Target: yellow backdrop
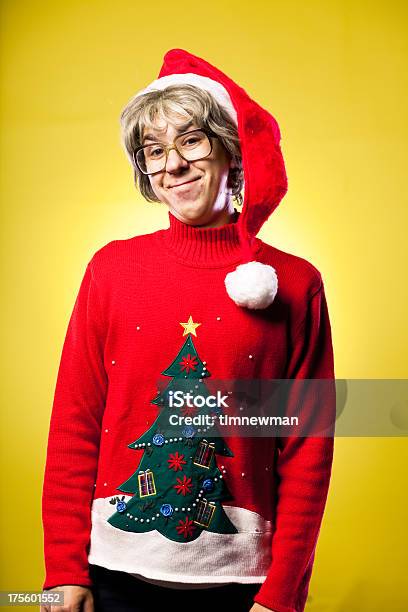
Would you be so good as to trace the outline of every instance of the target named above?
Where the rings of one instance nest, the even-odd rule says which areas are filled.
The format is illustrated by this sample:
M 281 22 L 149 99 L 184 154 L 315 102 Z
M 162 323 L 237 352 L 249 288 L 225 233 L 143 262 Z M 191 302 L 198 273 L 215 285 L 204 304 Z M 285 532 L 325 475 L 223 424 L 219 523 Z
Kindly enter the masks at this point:
M 86 263 L 97 248 L 114 239 L 145 233 L 167 226 L 167 213 L 162 205 L 145 203 L 134 189 L 131 170 L 119 143 L 119 113 L 131 96 L 156 77 L 166 50 L 178 46 L 207 59 L 229 74 L 276 117 L 282 129 L 282 148 L 288 169 L 289 191 L 259 235 L 265 241 L 310 260 L 323 274 L 331 317 L 337 378 L 407 378 L 407 187 L 406 183 L 407 121 L 407 6 L 405 2 L 380 1 L 246 2 L 179 2 L 31 1 L 1 0 L 1 87 L 2 311 L 3 337 L 1 345 L 2 395 L 2 590 L 40 589 L 43 577 L 41 514 L 41 489 L 50 411 L 61 348 L 73 303 Z M 319 541 L 307 612 L 370 612 L 408 609 L 406 574 L 407 438 L 338 438 L 329 498 Z

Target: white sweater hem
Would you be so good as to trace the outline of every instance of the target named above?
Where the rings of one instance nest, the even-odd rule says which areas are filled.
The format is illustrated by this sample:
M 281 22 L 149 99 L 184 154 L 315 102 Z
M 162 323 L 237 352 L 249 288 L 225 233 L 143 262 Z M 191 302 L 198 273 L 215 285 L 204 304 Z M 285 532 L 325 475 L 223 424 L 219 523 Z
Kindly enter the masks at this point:
M 88 562 L 109 569 L 143 576 L 149 579 L 171 582 L 216 584 L 232 582 L 248 584 L 264 582 L 271 563 L 272 524 L 255 512 L 243 508 L 231 506 L 223 506 L 226 513 L 238 530 L 237 534 L 221 534 L 203 531 L 197 539 L 191 542 L 181 543 L 170 540 L 156 530 L 145 533 L 127 532 L 114 527 L 106 521 L 115 511 L 109 498 L 94 499 L 92 507 L 92 527 Z

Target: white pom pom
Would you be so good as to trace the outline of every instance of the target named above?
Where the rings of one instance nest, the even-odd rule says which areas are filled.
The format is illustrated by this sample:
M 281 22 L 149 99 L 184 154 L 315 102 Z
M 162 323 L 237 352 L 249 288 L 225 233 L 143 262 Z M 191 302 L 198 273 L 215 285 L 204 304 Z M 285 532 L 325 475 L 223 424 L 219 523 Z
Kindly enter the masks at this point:
M 278 281 L 275 269 L 271 266 L 255 261 L 237 266 L 236 270 L 227 274 L 225 278 L 225 285 L 228 294 L 231 298 L 238 306 L 243 306 L 252 309 L 263 309 L 269 306 L 273 301 L 276 295 L 278 287 Z

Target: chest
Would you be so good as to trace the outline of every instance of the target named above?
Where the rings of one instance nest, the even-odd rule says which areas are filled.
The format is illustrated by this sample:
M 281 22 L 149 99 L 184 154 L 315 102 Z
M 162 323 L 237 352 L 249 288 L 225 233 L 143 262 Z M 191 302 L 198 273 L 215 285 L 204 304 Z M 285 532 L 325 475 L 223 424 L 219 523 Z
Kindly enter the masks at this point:
M 174 270 L 150 271 L 148 266 L 143 270 L 139 270 L 125 277 L 120 284 L 113 285 L 107 298 L 108 328 L 105 349 L 105 363 L 109 376 L 117 378 L 120 371 L 127 381 L 136 384 L 153 378 L 158 379 L 169 366 L 189 368 L 202 367 L 202 361 L 211 376 L 217 378 L 283 378 L 287 359 L 287 311 L 278 294 L 272 305 L 263 310 L 251 310 L 237 306 L 227 295 L 224 283 L 225 269 L 192 269 Z

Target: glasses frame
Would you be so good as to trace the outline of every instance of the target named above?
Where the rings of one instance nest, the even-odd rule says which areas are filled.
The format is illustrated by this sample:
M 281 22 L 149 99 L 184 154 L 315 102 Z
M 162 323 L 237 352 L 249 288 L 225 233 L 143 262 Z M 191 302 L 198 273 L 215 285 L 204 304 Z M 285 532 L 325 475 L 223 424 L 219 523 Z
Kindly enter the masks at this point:
M 134 164 L 140 171 L 143 175 L 152 175 L 160 173 L 164 171 L 166 167 L 168 158 L 168 154 L 170 150 L 175 149 L 181 158 L 189 163 L 203 159 L 211 155 L 213 149 L 212 138 L 218 138 L 218 135 L 206 128 L 199 128 L 178 134 L 174 142 L 167 144 L 157 141 L 148 144 L 139 146 L 133 152 L 132 156 Z M 176 140 L 185 135 L 193 133 L 199 131 L 204 132 L 208 138 L 210 145 L 210 150 L 208 154 L 194 160 L 188 160 L 182 155 L 175 144 Z M 145 172 L 140 166 L 136 158 L 138 152 L 143 149 L 155 144 L 161 144 L 165 150 L 166 154 L 164 165 L 162 169 L 154 172 Z

